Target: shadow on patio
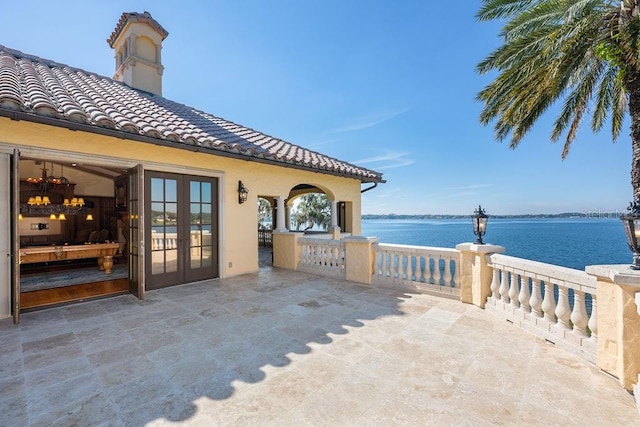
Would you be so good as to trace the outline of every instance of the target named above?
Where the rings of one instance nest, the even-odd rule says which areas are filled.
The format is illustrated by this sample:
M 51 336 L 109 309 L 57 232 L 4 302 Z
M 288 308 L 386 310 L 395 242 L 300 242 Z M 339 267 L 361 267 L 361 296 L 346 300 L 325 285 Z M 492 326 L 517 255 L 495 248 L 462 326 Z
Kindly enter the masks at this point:
M 149 425 L 167 423 L 210 425 L 348 425 L 394 424 L 413 425 L 494 424 L 637 425 L 640 421 L 632 398 L 616 382 L 585 362 L 475 307 L 436 297 L 369 287 L 290 271 L 262 268 L 259 274 L 187 285 L 149 292 L 144 302 L 129 295 L 24 314 L 20 325 L 14 327 L 9 319 L 0 321 L 0 425 Z

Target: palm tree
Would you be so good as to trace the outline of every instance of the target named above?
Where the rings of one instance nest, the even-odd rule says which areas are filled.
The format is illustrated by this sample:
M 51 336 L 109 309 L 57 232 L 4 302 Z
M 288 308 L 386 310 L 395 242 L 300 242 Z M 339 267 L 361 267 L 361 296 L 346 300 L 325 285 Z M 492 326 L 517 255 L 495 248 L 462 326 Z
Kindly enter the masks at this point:
M 500 20 L 505 23 L 501 32 L 503 43 L 476 67 L 479 73 L 498 72 L 498 77 L 478 94 L 478 99 L 484 104 L 480 119 L 483 124 L 494 122 L 496 140 L 510 139 L 510 147 L 515 148 L 542 114 L 557 101 L 563 101 L 562 108 L 555 121 L 551 137 L 554 142 L 564 136 L 562 159 L 566 157 L 584 116 L 591 114 L 591 129 L 597 133 L 609 121 L 613 142 L 618 138 L 626 113 L 630 112 L 632 152 L 631 182 L 635 201 L 640 197 L 640 0 L 484 0 L 476 16 L 481 20 Z

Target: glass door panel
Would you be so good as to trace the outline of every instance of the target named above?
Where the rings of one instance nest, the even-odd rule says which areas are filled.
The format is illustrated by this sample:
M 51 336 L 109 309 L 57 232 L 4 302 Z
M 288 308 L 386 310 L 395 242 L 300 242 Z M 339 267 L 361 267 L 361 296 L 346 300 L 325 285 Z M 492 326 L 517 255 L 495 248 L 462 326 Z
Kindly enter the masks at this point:
M 196 280 L 209 277 L 217 277 L 217 260 L 214 261 L 214 256 L 217 257 L 217 217 L 214 218 L 214 200 L 217 204 L 217 185 L 217 180 L 210 178 L 190 178 L 189 185 L 190 201 L 189 205 L 190 225 L 189 269 L 186 277 L 191 280 Z
M 179 271 L 180 243 L 178 189 L 179 176 L 169 174 L 151 173 L 148 183 L 150 198 L 149 202 L 150 210 L 149 217 L 147 221 L 150 232 L 150 249 L 148 253 L 149 258 L 147 262 L 149 275 L 147 282 L 150 288 L 162 287 L 176 282 L 180 279 Z
M 210 278 L 218 277 L 217 252 L 217 178 L 196 177 L 156 172 L 151 173 L 147 183 L 150 195 L 149 206 L 150 214 L 147 220 L 151 235 L 147 261 L 149 276 L 147 280 L 152 288 Z

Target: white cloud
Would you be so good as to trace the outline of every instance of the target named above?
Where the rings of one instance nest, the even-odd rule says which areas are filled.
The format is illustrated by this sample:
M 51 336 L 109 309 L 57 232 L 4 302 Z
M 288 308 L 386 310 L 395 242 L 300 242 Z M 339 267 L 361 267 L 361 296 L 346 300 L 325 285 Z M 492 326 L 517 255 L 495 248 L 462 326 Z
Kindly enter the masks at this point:
M 331 130 L 328 133 L 334 134 L 339 133 L 353 132 L 373 127 L 409 111 L 412 108 L 403 108 L 405 109 L 384 113 L 374 114 L 353 119 L 350 123 L 344 125 Z
M 352 162 L 353 163 L 359 165 L 364 165 L 374 163 L 380 166 L 372 166 L 373 169 L 378 170 L 382 170 L 406 166 L 415 163 L 415 160 L 407 157 L 411 154 L 407 152 L 395 152 L 391 151 L 381 155 L 362 159 Z

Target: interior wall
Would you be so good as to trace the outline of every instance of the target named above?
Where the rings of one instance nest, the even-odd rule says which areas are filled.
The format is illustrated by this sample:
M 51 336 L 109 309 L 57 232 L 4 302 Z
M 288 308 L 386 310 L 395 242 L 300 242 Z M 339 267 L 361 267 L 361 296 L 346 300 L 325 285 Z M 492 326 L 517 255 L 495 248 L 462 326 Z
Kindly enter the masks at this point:
M 50 220 L 49 217 L 25 217 L 19 221 L 19 236 L 41 236 L 62 235 L 62 221 L 56 220 Z
M 62 168 L 59 164 L 53 163 L 53 173 L 52 171 L 51 162 L 45 161 L 38 166 L 34 160 L 20 160 L 20 179 L 25 180 L 29 177 L 37 178 L 42 176 L 42 168 L 46 166 L 48 175 L 59 176 L 64 175 L 72 183 L 76 184 L 75 189 L 75 195 L 91 196 L 114 197 L 114 181 L 111 179 L 95 175 L 70 167 L 66 167 Z

